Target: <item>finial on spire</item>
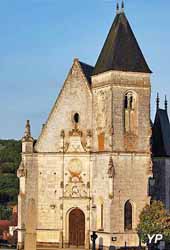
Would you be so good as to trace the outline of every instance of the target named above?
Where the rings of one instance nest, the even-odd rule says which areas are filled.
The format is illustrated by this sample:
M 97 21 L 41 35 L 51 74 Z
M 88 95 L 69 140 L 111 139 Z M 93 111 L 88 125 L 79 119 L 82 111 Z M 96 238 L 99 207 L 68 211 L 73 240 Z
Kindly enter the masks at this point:
M 124 0 L 122 0 L 121 9 L 123 13 L 124 11 Z
M 31 137 L 31 133 L 30 122 L 31 121 L 27 120 L 25 128 L 25 132 L 24 135 L 26 138 Z
M 157 93 L 156 104 L 157 111 L 159 108 L 160 98 L 159 97 L 159 93 Z
M 166 95 L 165 96 L 165 110 L 168 111 L 168 103 Z
M 119 4 L 117 0 L 116 9 L 116 14 L 120 13 L 119 12 Z

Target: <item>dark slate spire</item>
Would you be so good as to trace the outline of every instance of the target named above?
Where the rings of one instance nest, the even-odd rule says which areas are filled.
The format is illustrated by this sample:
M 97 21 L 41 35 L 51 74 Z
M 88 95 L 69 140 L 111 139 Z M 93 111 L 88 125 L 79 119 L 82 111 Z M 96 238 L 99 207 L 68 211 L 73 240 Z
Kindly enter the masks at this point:
M 130 72 L 135 72 L 152 73 L 148 66 L 142 53 L 135 37 L 127 19 L 125 15 L 124 11 L 120 10 L 117 14 L 111 28 L 102 50 L 100 54 L 93 72 L 93 75 L 105 72 L 110 70 L 114 70 Z M 124 9 L 124 2 L 122 2 L 122 9 Z
M 170 156 L 170 125 L 168 115 L 169 114 L 165 111 L 167 110 L 159 109 L 158 109 L 156 113 L 156 115 L 154 123 L 152 129 L 152 150 L 153 156 L 157 156 L 158 157 L 162 156 L 165 157 Z

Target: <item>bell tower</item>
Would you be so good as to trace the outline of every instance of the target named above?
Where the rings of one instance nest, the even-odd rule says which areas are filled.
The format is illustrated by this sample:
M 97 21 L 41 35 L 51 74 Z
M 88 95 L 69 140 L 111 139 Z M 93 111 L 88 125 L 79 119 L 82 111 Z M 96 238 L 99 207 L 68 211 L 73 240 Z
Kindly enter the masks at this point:
M 92 81 L 93 99 L 94 121 L 94 133 L 95 137 L 94 146 L 94 150 L 105 151 L 111 151 L 142 152 L 140 151 L 150 152 L 149 140 L 151 131 L 150 126 L 150 77 L 151 71 L 148 66 L 124 12 L 124 2 L 121 7 L 117 6 L 117 13 L 108 35 L 98 59 L 93 72 Z
M 96 217 L 102 219 L 103 223 L 103 230 L 108 232 L 118 240 L 114 242 L 116 247 L 123 247 L 126 241 L 128 246 L 138 246 L 138 236 L 135 230 L 139 221 L 139 216 L 141 211 L 150 200 L 148 192 L 148 180 L 152 172 L 150 145 L 151 130 L 150 121 L 150 98 L 151 90 L 150 77 L 151 71 L 148 66 L 128 21 L 124 11 L 124 3 L 123 1 L 120 9 L 118 4 L 117 7 L 116 16 L 110 30 L 93 71 L 92 82 L 93 104 L 93 150 L 96 154 L 94 161 L 94 169 L 95 177 L 93 181 L 93 201 L 96 206 Z M 95 230 L 100 232 L 99 236 L 103 237 L 97 222 Z M 102 200 L 102 211 L 101 206 L 100 200 Z

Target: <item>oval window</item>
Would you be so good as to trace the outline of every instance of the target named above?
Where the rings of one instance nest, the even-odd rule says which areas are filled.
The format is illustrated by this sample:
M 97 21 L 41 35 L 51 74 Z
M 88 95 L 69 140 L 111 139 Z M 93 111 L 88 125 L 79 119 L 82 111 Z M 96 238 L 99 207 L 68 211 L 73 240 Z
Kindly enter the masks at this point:
M 79 123 L 79 115 L 80 114 L 76 113 L 74 115 L 74 121 L 75 123 Z

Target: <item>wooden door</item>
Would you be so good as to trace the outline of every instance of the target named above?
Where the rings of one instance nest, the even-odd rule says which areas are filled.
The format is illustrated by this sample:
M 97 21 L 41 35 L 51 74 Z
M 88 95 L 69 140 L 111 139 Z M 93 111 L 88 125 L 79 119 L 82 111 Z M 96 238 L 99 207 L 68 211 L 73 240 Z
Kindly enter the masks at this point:
M 76 208 L 70 212 L 69 219 L 69 244 L 73 246 L 84 246 L 85 238 L 85 218 L 84 214 L 81 210 Z

